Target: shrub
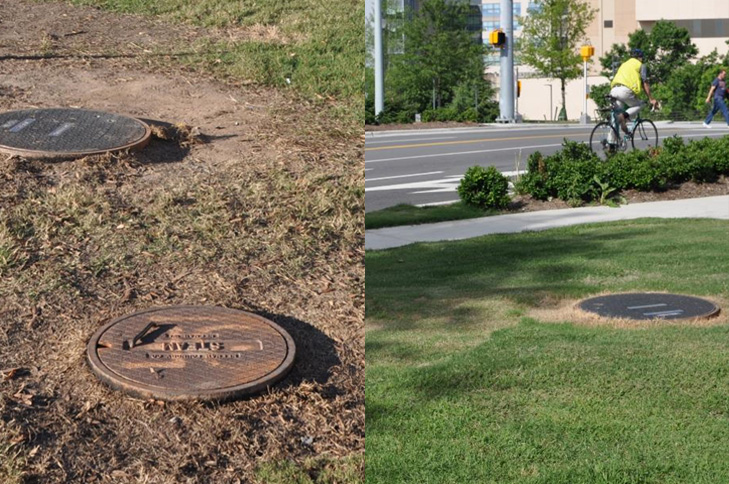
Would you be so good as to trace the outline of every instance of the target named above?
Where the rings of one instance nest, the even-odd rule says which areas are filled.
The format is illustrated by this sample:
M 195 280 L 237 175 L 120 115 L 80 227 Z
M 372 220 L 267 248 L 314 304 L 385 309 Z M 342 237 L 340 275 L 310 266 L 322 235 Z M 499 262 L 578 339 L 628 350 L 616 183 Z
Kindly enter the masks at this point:
M 491 208 L 498 209 L 506 208 L 510 200 L 508 194 L 508 179 L 504 176 L 492 166 L 485 168 L 478 166 L 472 166 L 466 172 L 458 187 L 458 192 L 463 203 L 483 209 Z
M 600 164 L 587 145 L 565 140 L 563 149 L 555 154 L 545 158 L 538 151 L 529 156 L 527 164 L 528 171 L 522 178 L 519 184 L 519 191 L 530 193 L 534 198 L 544 200 L 550 197 L 556 197 L 570 202 L 589 201 L 594 197 L 596 186 L 594 179 L 599 173 Z
M 547 172 L 545 160 L 542 154 L 538 150 L 528 156 L 527 163 L 527 172 L 521 178 L 517 184 L 516 189 L 517 193 L 527 193 L 536 199 L 541 200 L 546 200 L 550 195 L 546 186 Z

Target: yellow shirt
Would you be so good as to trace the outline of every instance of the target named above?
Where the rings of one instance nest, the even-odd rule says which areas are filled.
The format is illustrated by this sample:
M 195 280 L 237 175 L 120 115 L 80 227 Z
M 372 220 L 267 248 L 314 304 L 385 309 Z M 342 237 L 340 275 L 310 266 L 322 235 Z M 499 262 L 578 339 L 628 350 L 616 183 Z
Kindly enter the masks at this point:
M 614 87 L 617 83 L 625 86 L 632 90 L 637 96 L 642 92 L 642 87 L 641 68 L 642 64 L 638 59 L 632 58 L 621 65 L 611 83 L 611 87 Z

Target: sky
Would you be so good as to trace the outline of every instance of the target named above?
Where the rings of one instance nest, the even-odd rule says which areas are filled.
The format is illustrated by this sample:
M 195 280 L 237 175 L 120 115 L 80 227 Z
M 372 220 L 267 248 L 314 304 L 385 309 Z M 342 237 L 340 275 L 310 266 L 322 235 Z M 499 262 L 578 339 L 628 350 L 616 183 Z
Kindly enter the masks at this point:
M 365 21 L 374 8 L 374 0 L 365 0 Z

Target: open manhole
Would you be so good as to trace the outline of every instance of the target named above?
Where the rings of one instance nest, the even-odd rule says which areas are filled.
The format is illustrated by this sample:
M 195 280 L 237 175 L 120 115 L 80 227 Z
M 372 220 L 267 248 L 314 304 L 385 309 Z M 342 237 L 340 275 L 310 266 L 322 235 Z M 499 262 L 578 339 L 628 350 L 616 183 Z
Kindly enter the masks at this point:
M 131 149 L 140 149 L 149 142 L 151 134 L 149 126 L 140 120 L 115 114 L 81 109 L 61 108 L 52 109 L 35 109 L 0 113 L 0 151 L 10 154 L 33 158 L 66 159 Z
M 217 307 L 193 306 L 176 306 L 146 310 L 115 319 L 98 330 L 88 343 L 87 354 L 92 369 L 107 385 L 138 397 L 165 400 L 224 400 L 259 392 L 283 378 L 293 365 L 296 347 L 290 335 L 272 321 L 248 312 Z
M 658 293 L 627 293 L 623 294 L 607 295 L 587 299 L 579 303 L 578 308 L 605 317 L 641 320 L 663 319 L 668 320 L 709 318 L 719 313 L 719 307 L 710 301 L 696 297 L 672 294 Z

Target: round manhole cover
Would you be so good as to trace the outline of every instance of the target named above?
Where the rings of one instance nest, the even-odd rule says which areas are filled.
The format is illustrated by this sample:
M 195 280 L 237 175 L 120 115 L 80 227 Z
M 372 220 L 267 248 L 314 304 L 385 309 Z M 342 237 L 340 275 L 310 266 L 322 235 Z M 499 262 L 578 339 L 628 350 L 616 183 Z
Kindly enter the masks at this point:
M 697 297 L 660 293 L 627 293 L 595 297 L 584 300 L 577 306 L 582 310 L 597 314 L 604 317 L 623 318 L 639 320 L 664 319 L 668 320 L 683 319 L 708 318 L 718 314 L 720 308 L 713 303 Z
M 133 118 L 110 113 L 79 109 L 59 108 L 55 109 L 37 109 L 0 113 L 0 151 L 10 154 L 34 158 L 70 158 L 143 147 L 150 141 L 151 129 L 143 122 Z
M 105 382 L 114 388 L 139 397 L 166 400 L 216 400 L 233 398 L 257 392 L 283 378 L 292 366 L 296 347 L 290 335 L 276 324 L 262 317 L 242 311 L 216 307 L 178 306 L 152 309 L 117 318 L 99 329 L 90 340 L 87 351 L 92 370 Z

